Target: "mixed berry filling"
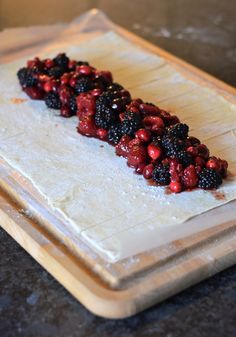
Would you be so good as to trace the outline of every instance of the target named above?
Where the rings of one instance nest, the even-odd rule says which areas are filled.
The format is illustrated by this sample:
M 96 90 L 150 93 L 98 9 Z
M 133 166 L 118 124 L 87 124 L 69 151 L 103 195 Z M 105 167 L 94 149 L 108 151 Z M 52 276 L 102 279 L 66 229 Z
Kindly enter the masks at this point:
M 116 154 L 127 159 L 128 166 L 134 168 L 136 173 L 158 186 L 169 186 L 170 190 L 175 193 L 196 188 L 209 190 L 218 188 L 227 174 L 228 163 L 224 160 L 210 155 L 209 149 L 196 138 L 189 135 L 189 126 L 180 122 L 179 118 L 151 103 L 144 102 L 141 98 L 133 99 L 128 91 L 121 85 L 113 81 L 111 72 L 98 70 L 84 61 L 70 60 L 65 53 L 60 53 L 55 58 L 42 60 L 37 57 L 27 62 L 27 66 L 19 70 L 17 74 L 21 87 L 30 98 L 44 100 L 47 108 L 60 110 L 60 116 L 68 118 L 77 114 L 79 120 L 77 130 L 80 134 L 90 137 L 95 137 L 108 142 L 115 147 Z

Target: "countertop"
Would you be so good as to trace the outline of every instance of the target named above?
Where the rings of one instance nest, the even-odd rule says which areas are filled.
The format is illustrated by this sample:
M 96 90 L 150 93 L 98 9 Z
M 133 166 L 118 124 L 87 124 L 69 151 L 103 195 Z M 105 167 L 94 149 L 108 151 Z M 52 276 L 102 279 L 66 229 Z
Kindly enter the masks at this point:
M 99 318 L 90 313 L 79 303 L 14 241 L 1 229 L 0 238 L 0 336 L 5 337 L 16 336 L 49 337 L 76 337 L 105 336 L 129 337 L 138 336 L 193 337 L 198 336 L 205 337 L 227 337 L 236 335 L 236 266 L 229 269 L 138 315 L 131 318 L 117 321 Z M 236 87 L 236 23 L 235 19 L 236 7 L 236 1 L 206 0 L 193 0 L 125 1 L 121 0 L 99 1 L 77 1 L 51 0 L 50 3 L 43 0 L 37 2 L 25 0 L 14 2 L 2 0 L 0 4 L 0 29 L 18 26 L 25 26 L 68 22 L 84 11 L 94 7 L 100 8 L 115 22 L 129 29 L 139 35 L 232 85 Z

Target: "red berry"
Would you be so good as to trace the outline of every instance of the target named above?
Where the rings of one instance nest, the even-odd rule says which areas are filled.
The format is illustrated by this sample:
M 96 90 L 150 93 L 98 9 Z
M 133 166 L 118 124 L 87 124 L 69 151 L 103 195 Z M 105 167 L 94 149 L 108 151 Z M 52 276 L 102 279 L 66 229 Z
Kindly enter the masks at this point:
M 96 88 L 92 90 L 91 93 L 94 97 L 98 97 L 102 94 L 102 90 L 100 88 Z
M 169 186 L 171 191 L 175 193 L 180 193 L 182 190 L 182 186 L 180 182 L 172 181 L 171 182 Z
M 150 131 L 149 131 L 145 129 L 140 129 L 136 132 L 135 137 L 137 138 L 144 142 L 149 142 L 151 139 L 151 135 Z
M 205 160 L 201 157 L 198 156 L 194 158 L 195 162 L 195 163 L 197 166 L 204 167 L 205 165 Z
M 200 157 L 205 158 L 203 159 L 208 159 L 209 157 L 209 150 L 205 144 L 201 144 L 197 146 L 198 152 Z
M 61 83 L 61 85 L 68 85 L 70 81 L 70 74 L 66 73 L 62 75 L 60 79 Z
M 44 91 L 43 91 L 40 89 L 36 87 L 26 87 L 24 90 L 28 96 L 32 99 L 38 100 L 42 100 L 44 97 Z
M 129 148 L 132 148 L 134 146 L 141 145 L 141 143 L 140 139 L 136 138 L 134 139 L 132 139 L 129 143 Z
M 82 93 L 76 98 L 77 104 L 77 109 L 78 107 L 77 115 L 80 119 L 84 119 L 84 117 L 93 116 L 95 113 L 95 98 L 92 94 L 88 93 Z
M 186 151 L 190 153 L 193 157 L 196 157 L 198 154 L 198 149 L 197 148 L 193 146 L 189 146 Z
M 74 60 L 70 60 L 68 64 L 68 68 L 71 70 L 75 69 L 75 68 L 77 64 L 78 63 Z
M 80 74 L 88 76 L 91 75 L 92 71 L 91 67 L 86 65 L 80 65 L 82 66 L 77 66 L 76 68 L 76 72 L 80 73 Z
M 141 145 L 136 145 L 131 148 L 128 155 L 128 163 L 127 161 L 128 166 L 136 168 L 139 164 L 144 163 L 146 162 L 147 156 L 147 152 L 145 147 Z
M 37 57 L 36 57 L 32 60 L 28 60 L 27 62 L 27 66 L 28 68 L 32 68 L 39 65 L 41 62 L 39 58 Z
M 149 144 L 147 148 L 148 152 L 148 154 L 154 161 L 158 159 L 162 156 L 162 152 L 161 148 L 153 144 Z
M 48 92 L 53 91 L 53 87 L 54 87 L 53 83 L 50 79 L 49 81 L 45 82 L 43 86 L 43 90 L 46 92 Z
M 154 169 L 154 165 L 152 164 L 148 164 L 150 165 L 146 165 L 143 170 L 143 175 L 145 179 L 150 179 L 152 178 L 152 174 Z
M 210 157 L 206 163 L 206 167 L 210 169 L 215 169 L 213 170 L 219 171 L 221 167 L 220 162 L 216 157 Z
M 127 136 L 129 135 L 124 135 L 120 140 L 118 144 L 116 145 L 115 150 L 116 148 L 116 153 L 118 156 L 122 156 L 126 158 L 127 158 L 130 148 L 129 147 L 129 142 L 131 141 L 131 137 Z
M 107 138 L 108 131 L 104 129 L 100 128 L 102 129 L 98 129 L 97 131 L 97 135 L 99 139 L 104 140 Z
M 60 110 L 60 114 L 61 116 L 66 118 L 71 117 L 71 112 L 69 107 L 67 106 L 62 106 Z
M 97 134 L 97 129 L 94 121 L 92 117 L 87 117 L 82 120 L 80 120 L 77 128 L 78 132 L 86 136 L 91 137 L 95 137 Z
M 61 101 L 63 105 L 68 105 L 71 97 L 72 96 L 72 92 L 70 88 L 63 86 L 65 87 L 60 87 L 59 89 L 59 93 L 60 101 Z
M 151 131 L 155 131 L 156 129 L 163 128 L 165 127 L 164 123 L 162 119 L 163 118 L 161 118 L 157 116 L 148 116 L 144 118 L 143 121 L 145 128 L 151 130 Z
M 194 165 L 190 165 L 184 170 L 182 178 L 182 182 L 186 188 L 193 188 L 197 186 L 198 182 L 198 176 L 195 168 Z
M 54 65 L 54 61 L 51 59 L 46 59 L 44 62 L 46 68 L 52 68 Z
M 157 107 L 151 104 L 143 103 L 139 105 L 139 107 L 142 113 L 145 115 L 159 116 L 160 114 L 160 109 Z
M 142 163 L 138 165 L 135 170 L 135 173 L 140 174 L 140 175 L 143 174 L 143 171 L 146 165 L 146 163 Z
M 78 78 L 76 75 L 73 75 L 70 79 L 69 83 L 72 88 L 76 86 Z

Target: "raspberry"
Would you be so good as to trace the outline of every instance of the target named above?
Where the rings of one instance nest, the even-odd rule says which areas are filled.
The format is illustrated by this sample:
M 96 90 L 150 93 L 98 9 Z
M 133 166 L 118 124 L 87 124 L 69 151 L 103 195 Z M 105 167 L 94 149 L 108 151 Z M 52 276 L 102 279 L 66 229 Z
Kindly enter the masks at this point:
M 171 136 L 181 139 L 186 139 L 188 135 L 189 128 L 188 125 L 182 123 L 178 123 L 169 128 L 168 133 Z
M 130 137 L 126 135 L 124 137 L 123 135 L 119 142 L 116 146 L 116 153 L 118 156 L 122 156 L 126 158 L 127 158 L 130 148 L 129 145 L 130 140 L 131 142 L 131 137 Z
M 219 187 L 222 183 L 222 179 L 219 173 L 212 169 L 204 168 L 203 169 L 199 175 L 199 179 L 198 186 L 199 187 L 203 189 L 214 189 Z
M 112 125 L 108 131 L 108 140 L 113 143 L 116 144 L 118 144 L 119 141 L 122 136 L 120 124 L 116 124 L 118 125 Z
M 165 166 L 162 164 L 158 164 L 154 169 L 152 175 L 153 180 L 157 183 L 161 185 L 169 185 L 170 181 L 170 179 L 169 166 Z
M 92 116 L 88 116 L 81 120 L 80 119 L 77 129 L 77 131 L 82 134 L 89 137 L 95 137 L 97 134 L 97 129 L 93 119 Z
M 95 99 L 93 95 L 89 93 L 82 93 L 76 98 L 77 106 L 77 115 L 81 121 L 82 120 L 86 117 L 95 115 Z
M 45 98 L 45 102 L 48 108 L 55 109 L 59 109 L 61 108 L 61 104 L 60 99 L 58 94 L 54 92 L 50 92 L 46 94 Z
M 187 188 L 193 188 L 197 186 L 198 184 L 198 176 L 195 168 L 194 165 L 190 165 L 184 170 L 182 178 L 182 182 L 186 189 Z
M 135 145 L 129 150 L 128 157 L 128 163 L 127 161 L 128 166 L 136 168 L 137 167 L 142 163 L 145 163 L 147 158 L 147 152 L 146 148 L 142 145 Z

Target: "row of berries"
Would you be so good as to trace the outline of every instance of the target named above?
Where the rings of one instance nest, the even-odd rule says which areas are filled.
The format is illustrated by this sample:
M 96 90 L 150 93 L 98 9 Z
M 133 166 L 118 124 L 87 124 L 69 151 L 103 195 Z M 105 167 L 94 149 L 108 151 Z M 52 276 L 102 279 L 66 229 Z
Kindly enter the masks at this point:
M 145 179 L 150 179 L 158 185 L 169 186 L 171 191 L 178 193 L 184 190 L 198 187 L 205 189 L 216 189 L 222 182 L 222 178 L 226 178 L 228 163 L 224 160 L 211 156 L 207 147 L 196 138 L 188 135 L 189 127 L 179 121 L 178 117 L 150 103 L 146 103 L 139 99 L 132 99 L 130 93 L 117 83 L 113 82 L 112 75 L 109 71 L 100 71 L 90 66 L 87 62 L 71 60 L 63 53 L 58 55 L 53 59 L 42 60 L 38 58 L 28 61 L 27 67 L 20 69 L 17 74 L 23 90 L 33 99 L 44 99 L 47 106 L 52 109 L 60 109 L 61 116 L 66 117 L 77 115 L 79 119 L 78 132 L 89 137 L 95 137 L 114 145 L 117 156 L 125 157 L 129 166 L 134 168 L 137 174 L 142 174 Z

